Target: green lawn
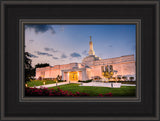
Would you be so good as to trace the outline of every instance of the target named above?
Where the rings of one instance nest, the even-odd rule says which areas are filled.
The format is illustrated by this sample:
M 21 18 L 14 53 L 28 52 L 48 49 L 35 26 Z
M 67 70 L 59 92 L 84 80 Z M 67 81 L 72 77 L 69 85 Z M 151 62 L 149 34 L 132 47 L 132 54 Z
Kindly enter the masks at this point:
M 43 82 L 45 82 L 45 84 L 51 84 L 56 83 L 56 81 L 50 80 L 34 80 L 32 81 L 28 81 L 27 83 L 28 87 L 31 87 L 43 85 Z
M 121 96 L 135 96 L 136 94 L 136 86 L 122 86 L 121 88 L 117 88 L 101 87 L 85 86 L 79 86 L 79 84 L 69 84 L 65 85 L 57 86 L 61 88 L 59 89 L 71 91 L 73 93 L 77 92 L 81 92 L 90 94 L 90 96 L 97 96 L 99 94 L 112 93 L 114 97 L 115 95 L 116 97 Z M 48 89 L 53 89 L 51 88 L 57 89 L 57 87 L 51 87 Z

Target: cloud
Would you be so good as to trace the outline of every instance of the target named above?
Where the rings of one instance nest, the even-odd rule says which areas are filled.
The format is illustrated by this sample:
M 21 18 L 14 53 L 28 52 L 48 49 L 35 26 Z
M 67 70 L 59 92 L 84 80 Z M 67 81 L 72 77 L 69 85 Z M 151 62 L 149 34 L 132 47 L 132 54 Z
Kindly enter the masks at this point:
M 112 47 L 112 45 L 107 46 L 110 47 Z
M 80 57 L 82 56 L 78 53 L 74 52 L 75 53 L 71 53 L 70 56 L 73 57 Z
M 64 26 L 62 25 L 61 24 L 60 31 L 64 32 Z
M 27 28 L 32 29 L 34 29 L 35 33 L 40 33 L 38 32 L 44 33 L 50 30 L 52 34 L 55 34 L 55 31 L 51 25 L 41 24 L 37 25 L 39 24 L 36 25 L 32 24 L 27 24 L 26 26 L 25 24 L 25 29 L 29 29 Z
M 60 58 L 56 57 L 52 57 L 52 58 L 57 60 L 58 59 Z
M 62 53 L 61 58 L 67 58 L 67 57 L 64 53 L 63 55 Z
M 54 55 L 47 53 L 38 51 L 34 51 L 39 55 L 44 55 L 48 56 L 52 56 Z
M 87 50 L 85 50 L 81 53 L 84 55 L 88 55 Z
M 38 58 L 38 56 L 34 55 L 30 53 L 29 52 L 29 56 L 32 58 Z
M 30 44 L 31 43 L 35 40 L 29 40 Z
M 57 52 L 59 51 L 52 49 L 54 48 L 46 48 L 48 47 L 44 48 L 45 51 Z

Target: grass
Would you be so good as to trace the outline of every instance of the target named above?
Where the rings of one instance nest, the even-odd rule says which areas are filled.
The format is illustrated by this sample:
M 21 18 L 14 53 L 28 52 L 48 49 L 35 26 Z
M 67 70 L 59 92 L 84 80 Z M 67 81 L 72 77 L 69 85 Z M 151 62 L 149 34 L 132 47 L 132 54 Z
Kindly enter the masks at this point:
M 86 86 L 79 86 L 79 84 L 69 84 L 65 85 L 62 85 L 58 86 L 60 89 L 65 90 L 71 91 L 73 93 L 78 92 L 87 93 L 91 95 L 89 96 L 97 96 L 99 94 L 112 93 L 112 95 L 117 97 L 122 96 L 136 96 L 136 86 L 123 86 L 120 88 L 116 88 L 102 87 Z M 57 89 L 57 87 L 56 87 L 51 87 L 47 89 L 53 89 L 51 88 Z
M 32 81 L 28 81 L 27 83 L 28 87 L 31 87 L 43 85 L 43 82 L 45 82 L 45 84 L 51 84 L 56 83 L 56 81 L 50 80 L 34 80 Z

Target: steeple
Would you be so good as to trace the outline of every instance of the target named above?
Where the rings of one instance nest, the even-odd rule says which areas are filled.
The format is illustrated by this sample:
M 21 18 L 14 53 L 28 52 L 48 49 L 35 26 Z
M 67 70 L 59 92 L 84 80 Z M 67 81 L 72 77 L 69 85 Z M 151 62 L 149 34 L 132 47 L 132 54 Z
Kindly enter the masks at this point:
M 88 53 L 90 54 L 88 55 L 95 55 L 95 53 L 93 49 L 93 44 L 91 39 L 91 35 L 90 38 L 90 42 L 89 43 L 90 49 Z

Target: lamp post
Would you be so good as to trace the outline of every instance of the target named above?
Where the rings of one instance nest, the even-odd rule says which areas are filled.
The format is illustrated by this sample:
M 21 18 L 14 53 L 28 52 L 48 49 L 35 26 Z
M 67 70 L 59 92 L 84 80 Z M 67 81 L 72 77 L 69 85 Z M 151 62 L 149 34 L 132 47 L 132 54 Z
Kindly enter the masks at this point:
M 56 87 L 57 85 L 57 79 L 56 81 Z

